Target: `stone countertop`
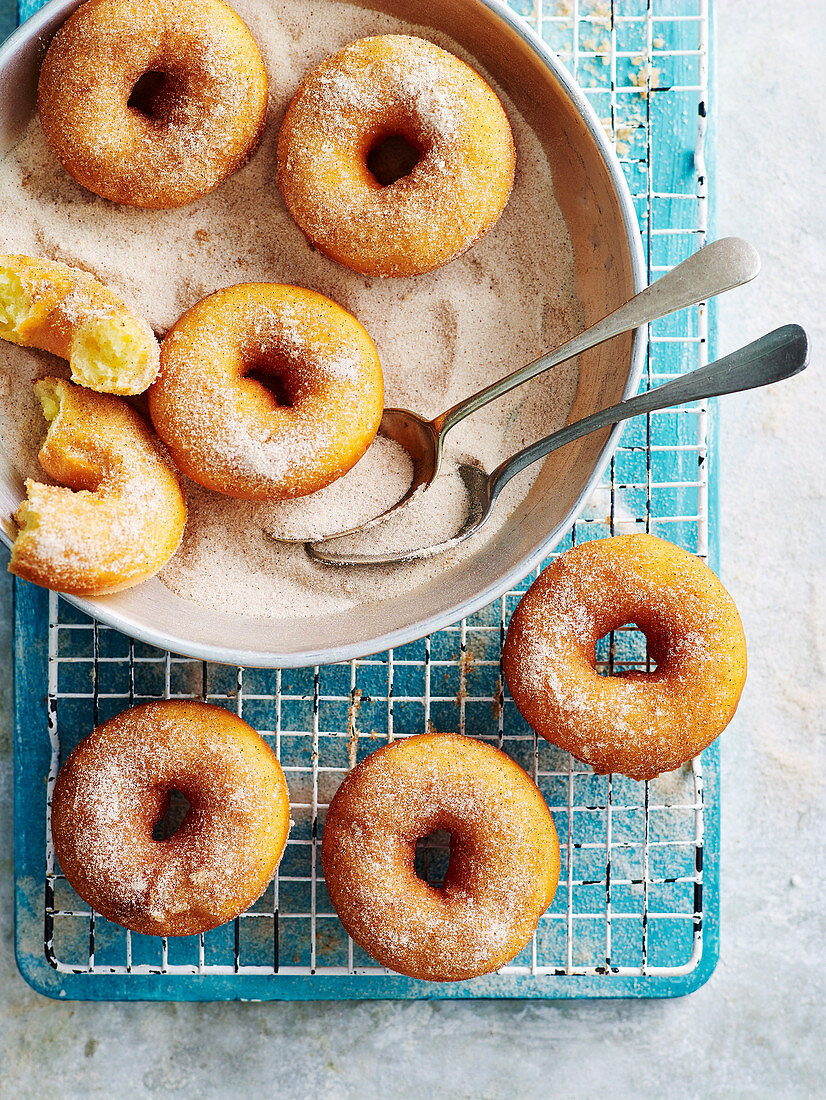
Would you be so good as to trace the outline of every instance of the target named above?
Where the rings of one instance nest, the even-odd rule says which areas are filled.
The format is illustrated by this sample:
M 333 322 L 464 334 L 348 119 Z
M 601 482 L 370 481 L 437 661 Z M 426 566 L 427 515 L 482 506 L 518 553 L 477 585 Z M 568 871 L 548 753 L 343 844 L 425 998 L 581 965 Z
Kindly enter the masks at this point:
M 746 236 L 758 246 L 765 262 L 761 279 L 720 302 L 720 354 L 788 320 L 806 325 L 815 348 L 811 370 L 783 385 L 721 402 L 722 576 L 740 607 L 750 644 L 750 678 L 736 719 L 723 739 L 722 943 L 720 964 L 705 988 L 677 1001 L 232 1004 L 63 1004 L 46 1000 L 29 990 L 15 970 L 12 939 L 11 676 L 8 656 L 0 669 L 0 1091 L 19 1097 L 109 1095 L 343 1097 L 587 1097 L 609 1087 L 613 1096 L 821 1096 L 826 1094 L 826 1044 L 823 1040 L 826 970 L 819 964 L 826 935 L 826 898 L 820 864 L 826 817 L 824 510 L 823 477 L 825 408 L 819 349 L 826 345 L 823 299 L 826 208 L 823 197 L 826 28 L 823 0 L 778 5 L 766 0 L 725 0 L 717 5 L 718 231 Z M 0 652 L 10 653 L 11 588 L 0 581 Z

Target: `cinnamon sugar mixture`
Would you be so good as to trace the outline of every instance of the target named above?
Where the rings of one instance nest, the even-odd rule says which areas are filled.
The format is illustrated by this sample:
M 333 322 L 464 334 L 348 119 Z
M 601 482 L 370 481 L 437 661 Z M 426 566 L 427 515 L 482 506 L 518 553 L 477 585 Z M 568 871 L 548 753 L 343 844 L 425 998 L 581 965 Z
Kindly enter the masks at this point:
M 400 32 L 428 38 L 473 64 L 473 59 L 443 35 L 346 2 L 301 0 L 236 0 L 233 5 L 261 47 L 270 78 L 270 111 L 262 144 L 251 162 L 206 197 L 178 210 L 154 211 L 114 205 L 85 191 L 67 175 L 46 145 L 37 120 L 0 164 L 0 251 L 45 256 L 82 267 L 129 300 L 161 336 L 189 306 L 215 289 L 246 281 L 284 282 L 311 288 L 337 301 L 360 320 L 375 341 L 384 370 L 387 405 L 408 407 L 429 418 L 573 335 L 582 325 L 582 311 L 574 292 L 572 247 L 554 196 L 550 170 L 539 142 L 505 96 L 500 96 L 513 128 L 517 154 L 516 180 L 510 201 L 496 227 L 462 257 L 438 271 L 412 279 L 369 279 L 343 268 L 311 248 L 286 211 L 275 182 L 275 153 L 280 120 L 302 77 L 325 57 L 360 37 Z M 190 517 L 181 548 L 161 573 L 161 580 L 179 596 L 236 615 L 277 618 L 328 614 L 344 607 L 387 599 L 422 582 L 478 549 L 508 517 L 530 489 L 533 473 L 528 470 L 508 487 L 488 528 L 451 554 L 389 569 L 333 569 L 310 562 L 301 546 L 276 542 L 272 537 L 320 537 L 383 511 L 402 495 L 411 479 L 409 460 L 396 444 L 380 439 L 347 477 L 311 497 L 276 505 L 234 500 L 186 483 Z M 410 546 L 423 546 L 454 534 L 463 519 L 463 487 L 451 469 L 450 455 L 473 455 L 489 470 L 520 448 L 562 426 L 576 390 L 576 363 L 568 363 L 475 414 L 451 433 L 444 476 L 406 518 Z M 44 480 L 36 457 L 45 429 L 30 382 L 51 373 L 68 378 L 68 366 L 48 355 L 0 342 L 0 391 L 3 395 L 0 441 L 21 474 Z M 396 526 L 393 545 L 405 538 Z

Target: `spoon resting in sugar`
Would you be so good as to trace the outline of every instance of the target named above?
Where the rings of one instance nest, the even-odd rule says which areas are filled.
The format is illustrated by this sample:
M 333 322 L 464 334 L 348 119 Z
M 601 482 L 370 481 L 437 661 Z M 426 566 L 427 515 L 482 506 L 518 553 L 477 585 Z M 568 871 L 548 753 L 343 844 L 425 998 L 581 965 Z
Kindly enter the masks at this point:
M 385 408 L 377 434 L 396 444 L 406 452 L 412 465 L 412 478 L 407 489 L 394 503 L 377 514 L 337 530 L 324 532 L 324 541 L 347 537 L 382 523 L 396 510 L 404 507 L 418 494 L 432 485 L 440 470 L 444 454 L 445 439 L 451 430 L 473 413 L 526 382 L 591 348 L 614 337 L 747 282 L 758 274 L 760 267 L 759 255 L 752 245 L 742 239 L 729 237 L 711 243 L 677 266 L 616 310 L 563 345 L 465 399 L 432 420 L 426 420 L 409 409 Z M 314 538 L 309 531 L 300 536 L 290 531 L 271 532 L 278 541 L 306 542 Z M 460 478 L 472 481 L 480 476 L 460 465 Z M 472 460 L 468 465 L 471 470 L 477 465 Z
M 464 521 L 457 531 L 445 540 L 422 547 L 386 548 L 372 553 L 363 549 L 364 537 L 341 536 L 306 545 L 312 560 L 331 565 L 383 565 L 406 562 L 444 552 L 456 546 L 480 530 L 489 519 L 498 496 L 511 479 L 531 464 L 584 435 L 619 423 L 632 417 L 703 399 L 760 387 L 794 376 L 805 368 L 808 358 L 808 338 L 801 326 L 790 324 L 773 331 L 729 355 L 663 385 L 593 414 L 565 427 L 527 447 L 502 463 L 489 476 L 481 466 L 460 461 L 457 471 L 467 494 L 468 506 Z

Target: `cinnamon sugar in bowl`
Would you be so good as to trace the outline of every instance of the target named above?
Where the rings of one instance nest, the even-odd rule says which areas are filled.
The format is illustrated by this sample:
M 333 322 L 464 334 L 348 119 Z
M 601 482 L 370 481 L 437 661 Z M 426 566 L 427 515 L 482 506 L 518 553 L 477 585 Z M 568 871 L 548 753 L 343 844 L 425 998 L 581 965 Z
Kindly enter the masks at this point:
M 371 33 L 417 33 L 460 55 L 493 85 L 510 117 L 517 146 L 517 179 L 511 203 L 489 237 L 440 272 L 411 279 L 369 280 L 351 273 L 351 283 L 332 261 L 312 253 L 295 226 L 275 232 L 267 219 L 251 213 L 223 269 L 201 261 L 201 287 L 194 278 L 173 293 L 160 274 L 168 262 L 197 268 L 185 254 L 171 253 L 187 217 L 198 256 L 220 251 L 198 225 L 199 202 L 178 212 L 135 211 L 103 202 L 50 178 L 53 219 L 48 242 L 54 258 L 96 264 L 77 242 L 83 223 L 124 226 L 99 275 L 138 299 L 157 331 L 164 331 L 194 301 L 219 287 L 253 278 L 305 285 L 337 300 L 358 317 L 378 345 L 388 383 L 388 404 L 405 404 L 406 394 L 442 397 L 427 373 L 439 341 L 459 329 L 453 348 L 456 394 L 427 415 L 517 367 L 614 309 L 645 285 L 641 241 L 623 172 L 595 114 L 564 68 L 531 31 L 500 0 L 371 0 L 370 4 L 327 0 L 323 20 L 310 0 L 238 0 L 235 5 L 261 47 L 269 68 L 272 101 L 264 141 L 253 161 L 200 203 L 234 203 L 242 219 L 245 201 L 268 202 L 274 219 L 286 217 L 275 183 L 274 146 L 284 108 L 304 72 L 332 50 Z M 453 623 L 498 598 L 533 569 L 570 527 L 596 485 L 616 445 L 619 429 L 584 438 L 549 457 L 523 497 L 503 502 L 498 526 L 450 557 L 363 574 L 320 567 L 311 577 L 298 556 L 272 566 L 248 553 L 273 601 L 283 592 L 285 613 L 253 617 L 241 597 L 234 557 L 262 544 L 256 513 L 196 500 L 191 514 L 223 512 L 222 528 L 196 527 L 172 573 L 113 596 L 71 601 L 97 619 L 150 644 L 203 660 L 262 667 L 296 667 L 340 661 L 397 646 Z M 567 373 L 536 380 L 533 391 L 516 392 L 513 410 L 541 435 L 635 392 L 644 355 L 644 333 L 637 330 L 583 354 Z M 45 44 L 76 6 L 78 0 L 52 0 L 0 48 L 0 215 L 34 200 L 39 160 L 29 158 L 17 192 L 9 191 L 7 167 L 32 135 L 38 70 Z M 22 499 L 21 475 L 30 472 L 8 439 L 25 428 L 35 435 L 42 427 L 29 412 L 19 378 L 12 377 L 0 414 L 0 510 L 4 542 L 15 534 L 8 518 Z M 497 419 L 470 418 L 464 444 L 489 464 L 499 445 L 519 449 L 507 432 L 510 413 L 500 408 Z M 560 273 L 555 271 L 549 226 L 558 234 Z M 206 598 L 201 600 L 192 562 L 202 566 Z M 545 203 L 539 178 L 544 172 L 553 191 Z M 51 372 L 29 353 L 28 371 Z M 300 29 L 295 22 L 305 10 L 316 17 Z M 228 530 L 237 535 L 229 546 L 222 538 Z M 403 368 L 414 376 L 406 389 Z

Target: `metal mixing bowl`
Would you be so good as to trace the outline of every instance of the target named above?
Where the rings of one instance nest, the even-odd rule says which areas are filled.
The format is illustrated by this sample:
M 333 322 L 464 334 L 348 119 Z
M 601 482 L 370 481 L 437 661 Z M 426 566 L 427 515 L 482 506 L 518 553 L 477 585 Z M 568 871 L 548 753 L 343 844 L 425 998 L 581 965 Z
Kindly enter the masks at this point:
M 515 585 L 546 556 L 570 527 L 598 483 L 617 442 L 620 429 L 586 437 L 554 454 L 545 464 L 531 492 L 499 532 L 467 560 L 407 594 L 373 606 L 360 606 L 328 616 L 290 621 L 252 621 L 205 609 L 174 596 L 157 578 L 118 595 L 72 602 L 90 615 L 134 637 L 187 656 L 228 663 L 264 667 L 296 667 L 340 661 L 395 647 L 444 627 L 482 608 Z M 368 6 L 444 32 L 465 48 L 500 85 L 538 134 L 551 164 L 557 198 L 567 223 L 574 249 L 576 288 L 589 325 L 645 286 L 645 269 L 638 227 L 623 172 L 590 105 L 552 53 L 504 4 L 494 0 L 371 0 Z M 16 140 L 35 109 L 37 73 L 47 43 L 80 0 L 52 0 L 0 47 L 0 155 Z M 570 417 L 576 419 L 636 392 L 643 362 L 646 334 L 640 329 L 580 356 L 578 389 Z M 0 453 L 0 514 L 7 518 L 20 501 L 20 481 Z

